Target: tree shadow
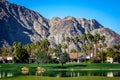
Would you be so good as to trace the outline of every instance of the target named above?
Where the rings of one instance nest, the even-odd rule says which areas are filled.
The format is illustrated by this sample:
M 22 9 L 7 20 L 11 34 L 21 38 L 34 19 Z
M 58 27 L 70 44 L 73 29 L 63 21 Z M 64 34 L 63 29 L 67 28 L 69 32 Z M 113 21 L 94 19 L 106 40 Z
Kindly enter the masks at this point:
M 56 66 L 51 67 L 54 69 L 65 69 L 76 68 L 74 69 L 78 68 L 76 69 L 80 68 L 87 67 L 87 65 L 79 64 L 75 64 L 71 65 L 67 65 L 61 66 L 62 65 Z

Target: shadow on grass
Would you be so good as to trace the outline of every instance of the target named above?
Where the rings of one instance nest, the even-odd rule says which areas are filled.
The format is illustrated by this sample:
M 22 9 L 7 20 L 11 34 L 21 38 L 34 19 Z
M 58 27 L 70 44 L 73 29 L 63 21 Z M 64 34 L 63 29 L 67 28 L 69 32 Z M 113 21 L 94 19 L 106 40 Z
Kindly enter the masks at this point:
M 87 67 L 87 65 L 75 64 L 71 65 L 73 64 L 69 65 L 67 65 L 61 66 L 62 65 L 56 66 L 51 67 L 54 69 L 63 69 L 76 68 L 80 68 Z

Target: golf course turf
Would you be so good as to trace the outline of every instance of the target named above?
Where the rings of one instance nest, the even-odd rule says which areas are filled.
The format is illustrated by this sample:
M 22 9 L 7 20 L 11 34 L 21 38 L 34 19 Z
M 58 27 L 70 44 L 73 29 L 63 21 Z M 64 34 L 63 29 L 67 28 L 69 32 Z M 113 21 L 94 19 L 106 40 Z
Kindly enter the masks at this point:
M 85 70 L 90 69 L 100 69 L 98 70 L 103 69 L 103 70 L 106 69 L 110 70 L 108 69 L 115 70 L 113 69 L 118 70 L 120 70 L 120 64 L 116 64 L 104 63 L 105 64 L 97 63 L 88 63 L 90 64 L 86 63 L 81 63 L 79 64 L 64 64 L 63 68 L 61 65 L 62 64 L 45 64 L 41 67 L 44 67 L 46 69 L 64 69 L 62 70 L 67 69 L 87 69 Z M 38 65 L 36 64 L 0 64 L 0 70 L 18 70 L 22 68 L 23 67 L 27 67 L 31 69 L 34 69 L 38 67 Z
M 51 77 L 47 77 L 33 76 L 18 76 L 20 77 L 6 78 L 1 78 L 0 80 L 120 80 L 120 77 L 111 77 L 113 78 L 109 77 L 105 77 L 95 76 L 87 76 L 75 77 L 63 78 Z
M 98 63 L 81 63 L 79 64 L 64 64 L 63 68 L 62 66 L 61 68 L 61 64 L 44 64 L 43 67 L 48 70 L 72 70 L 70 69 L 75 70 L 87 70 L 85 71 L 90 70 L 120 70 L 120 64 L 114 64 L 106 63 L 102 64 Z M 55 77 L 39 76 L 27 75 L 25 76 L 17 76 L 6 78 L 0 78 L 0 80 L 120 80 L 120 77 L 113 77 L 97 76 L 88 76 L 72 77 Z M 38 66 L 37 64 L 0 64 L 0 71 L 5 70 L 21 70 L 22 67 L 27 67 L 31 70 L 35 70 Z

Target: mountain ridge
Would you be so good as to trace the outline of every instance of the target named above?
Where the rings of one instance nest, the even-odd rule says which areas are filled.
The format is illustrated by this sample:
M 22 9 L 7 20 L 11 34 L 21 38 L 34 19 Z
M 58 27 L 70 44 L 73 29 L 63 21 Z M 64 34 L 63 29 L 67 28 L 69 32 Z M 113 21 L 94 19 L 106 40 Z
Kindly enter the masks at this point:
M 38 13 L 29 9 L 25 8 L 25 7 L 10 3 L 8 1 L 4 0 L 0 0 L 0 45 L 3 46 L 12 45 L 14 41 L 21 42 L 24 44 L 30 43 L 33 42 L 40 41 L 45 38 L 49 38 L 48 39 L 53 47 L 57 46 L 56 45 L 56 44 L 60 44 L 65 42 L 65 39 L 68 35 L 71 39 L 71 43 L 70 46 L 71 48 L 75 48 L 76 47 L 74 41 L 73 42 L 74 37 L 78 36 L 79 37 L 83 34 L 90 32 L 96 29 L 102 28 L 105 26 L 102 26 L 99 22 L 94 19 L 88 20 L 84 18 L 76 18 L 69 16 L 67 16 L 62 19 L 58 17 L 55 17 L 51 19 L 48 19 L 44 17 Z M 120 36 L 120 35 L 116 35 L 119 36 Z M 119 43 L 118 41 L 117 43 Z M 115 42 L 116 44 L 116 41 Z

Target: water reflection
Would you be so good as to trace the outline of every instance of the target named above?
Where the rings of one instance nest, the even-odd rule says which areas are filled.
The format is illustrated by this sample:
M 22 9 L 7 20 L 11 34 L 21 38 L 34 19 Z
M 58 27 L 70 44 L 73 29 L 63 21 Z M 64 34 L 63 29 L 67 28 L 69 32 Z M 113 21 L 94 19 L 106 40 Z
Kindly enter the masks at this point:
M 91 71 L 93 70 L 89 71 L 57 71 L 53 70 L 55 71 L 50 70 L 46 71 L 41 73 L 41 72 L 34 70 L 36 71 L 29 71 L 28 74 L 25 75 L 30 75 L 37 76 L 35 75 L 39 76 L 43 76 L 56 77 L 73 77 L 88 76 L 101 76 L 114 77 L 119 76 L 120 78 L 120 71 L 108 71 L 104 70 L 106 71 L 101 70 L 97 71 Z M 0 71 L 0 78 L 7 77 L 21 76 L 25 74 L 20 73 L 22 72 L 20 71 Z
M 42 76 L 42 75 L 46 70 L 45 69 L 41 67 L 37 67 L 36 72 L 37 77 L 38 76 Z
M 25 67 L 21 68 L 21 73 L 24 74 L 28 74 L 29 72 L 29 68 Z
M 6 72 L 2 71 L 4 72 L 0 72 L 0 78 L 5 77 L 11 77 L 15 75 L 11 72 Z
M 111 77 L 120 76 L 120 72 L 108 72 L 107 75 L 107 77 Z

